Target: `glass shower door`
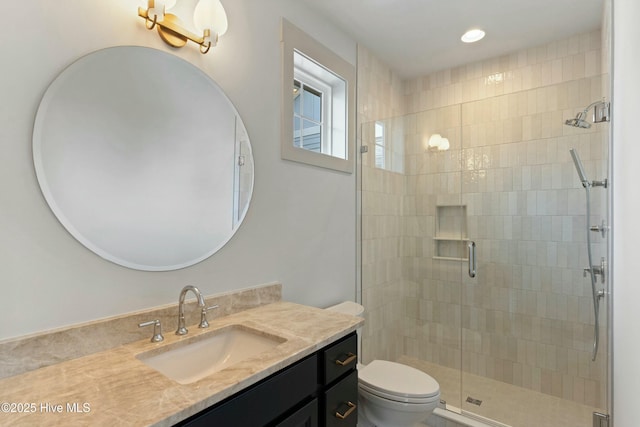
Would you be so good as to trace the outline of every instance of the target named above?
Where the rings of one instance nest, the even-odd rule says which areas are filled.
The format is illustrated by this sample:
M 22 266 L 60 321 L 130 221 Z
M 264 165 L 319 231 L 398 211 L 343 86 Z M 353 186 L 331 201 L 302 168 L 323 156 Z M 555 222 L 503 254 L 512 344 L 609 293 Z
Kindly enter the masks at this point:
M 446 408 L 458 411 L 461 405 L 461 369 L 462 359 L 461 336 L 461 298 L 462 274 L 466 274 L 468 233 L 466 208 L 461 197 L 461 139 L 460 104 L 427 110 L 404 117 L 406 154 L 404 220 L 405 298 L 407 310 L 405 324 L 410 325 L 405 338 L 405 351 L 400 361 L 423 370 L 436 379 L 440 385 L 441 400 L 446 401 Z
M 461 405 L 461 274 L 467 264 L 466 255 L 467 228 L 465 208 L 461 203 L 460 182 L 461 174 L 460 105 L 455 105 L 364 124 L 361 131 L 364 146 L 369 150 L 362 155 L 361 167 L 362 257 L 362 296 L 367 315 L 363 333 L 363 361 L 367 363 L 374 359 L 394 360 L 419 369 L 435 378 L 440 383 L 441 399 L 446 401 L 448 407 L 458 411 Z
M 591 426 L 594 411 L 607 412 L 607 315 L 604 303 L 600 312 L 600 350 L 594 362 L 592 356 L 595 320 L 590 280 L 584 269 L 589 267 L 587 256 L 587 227 L 606 223 L 606 189 L 591 189 L 591 218 L 587 221 L 585 210 L 585 196 L 568 149 L 575 148 L 582 156 L 586 168 L 597 180 L 606 175 L 608 135 L 608 124 L 597 125 L 588 130 L 563 126 L 563 116 L 570 117 L 587 104 L 585 96 L 575 97 L 575 105 L 560 97 L 570 82 L 542 89 L 548 111 L 526 99 L 542 99 L 536 90 L 487 98 L 461 105 L 462 138 L 462 204 L 466 206 L 469 239 L 476 243 L 477 277 L 462 274 L 461 294 L 462 342 L 462 412 L 472 417 L 485 418 L 520 427 L 555 425 L 582 427 Z M 591 247 L 594 259 L 606 258 L 606 236 L 594 233 Z

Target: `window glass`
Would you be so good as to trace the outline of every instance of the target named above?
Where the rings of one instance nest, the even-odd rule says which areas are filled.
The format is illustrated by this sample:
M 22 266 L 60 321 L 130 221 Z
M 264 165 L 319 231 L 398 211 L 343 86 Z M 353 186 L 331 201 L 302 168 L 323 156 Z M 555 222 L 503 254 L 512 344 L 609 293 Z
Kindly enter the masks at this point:
M 293 146 L 320 153 L 322 149 L 322 130 L 323 126 L 322 115 L 322 107 L 323 93 L 310 87 L 298 80 L 294 80 L 294 108 L 293 113 L 294 125 Z
M 304 116 L 314 120 L 319 123 L 321 122 L 321 106 L 322 94 L 313 90 L 306 85 L 303 92 L 304 104 Z
M 404 172 L 404 126 L 402 121 L 396 118 L 380 121 L 376 121 L 374 125 L 375 163 L 374 167 L 400 173 Z
M 293 134 L 294 138 L 293 142 L 295 147 L 301 147 L 301 140 L 302 142 L 301 133 L 301 119 L 298 117 L 294 117 L 293 122 L 294 126 L 294 130 Z

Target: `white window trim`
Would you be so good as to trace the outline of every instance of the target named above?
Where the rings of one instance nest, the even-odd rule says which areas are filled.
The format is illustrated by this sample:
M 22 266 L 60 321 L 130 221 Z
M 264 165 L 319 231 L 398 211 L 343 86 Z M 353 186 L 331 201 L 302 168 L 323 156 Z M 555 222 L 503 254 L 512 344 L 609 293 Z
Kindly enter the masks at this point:
M 349 173 L 353 173 L 355 161 L 355 92 L 356 82 L 354 66 L 315 40 L 286 20 L 282 18 L 282 32 L 281 36 L 282 48 L 282 90 L 281 109 L 282 113 L 281 122 L 281 156 L 285 159 Z M 346 159 L 341 158 L 296 147 L 293 144 L 293 116 L 292 87 L 294 75 L 293 53 L 294 49 L 331 71 L 345 81 L 347 94 L 346 127 Z

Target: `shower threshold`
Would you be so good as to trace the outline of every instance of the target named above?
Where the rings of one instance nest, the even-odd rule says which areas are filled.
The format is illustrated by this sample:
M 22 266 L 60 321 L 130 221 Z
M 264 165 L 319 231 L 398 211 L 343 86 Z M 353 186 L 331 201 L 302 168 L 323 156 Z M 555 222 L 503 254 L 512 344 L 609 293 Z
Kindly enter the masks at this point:
M 433 415 L 446 420 L 455 422 L 457 424 L 467 427 L 515 427 L 503 423 L 480 416 L 476 414 L 461 410 L 458 408 L 442 409 L 444 408 L 436 408 L 433 413 Z

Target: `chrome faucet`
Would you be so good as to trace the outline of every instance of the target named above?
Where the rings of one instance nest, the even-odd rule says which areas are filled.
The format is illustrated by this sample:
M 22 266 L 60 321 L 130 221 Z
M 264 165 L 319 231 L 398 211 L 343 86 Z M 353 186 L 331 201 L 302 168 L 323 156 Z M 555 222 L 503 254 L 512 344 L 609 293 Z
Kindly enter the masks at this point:
M 178 327 L 176 331 L 176 335 L 183 335 L 187 334 L 188 330 L 185 326 L 184 307 L 184 302 L 186 295 L 188 291 L 192 291 L 198 299 L 198 306 L 204 309 L 206 308 L 204 299 L 201 293 L 197 287 L 188 285 L 181 290 L 179 298 Z

